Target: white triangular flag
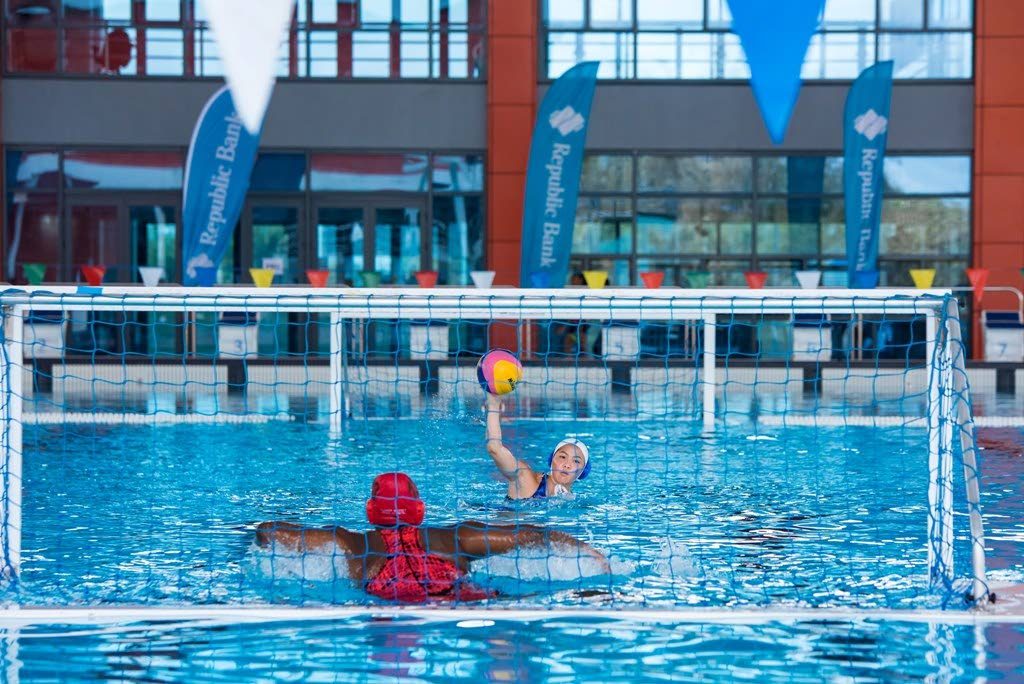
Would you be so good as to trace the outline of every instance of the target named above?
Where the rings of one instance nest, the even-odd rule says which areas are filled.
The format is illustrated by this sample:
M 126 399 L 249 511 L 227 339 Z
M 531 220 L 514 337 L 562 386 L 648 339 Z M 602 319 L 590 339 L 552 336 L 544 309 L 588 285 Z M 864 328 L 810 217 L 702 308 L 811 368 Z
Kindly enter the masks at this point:
M 798 282 L 803 289 L 817 289 L 820 283 L 822 274 L 821 270 L 800 270 L 795 272 Z
M 255 136 L 259 132 L 274 84 L 280 47 L 290 23 L 295 0 L 202 0 L 224 67 L 225 77 L 240 117 L 249 132 Z

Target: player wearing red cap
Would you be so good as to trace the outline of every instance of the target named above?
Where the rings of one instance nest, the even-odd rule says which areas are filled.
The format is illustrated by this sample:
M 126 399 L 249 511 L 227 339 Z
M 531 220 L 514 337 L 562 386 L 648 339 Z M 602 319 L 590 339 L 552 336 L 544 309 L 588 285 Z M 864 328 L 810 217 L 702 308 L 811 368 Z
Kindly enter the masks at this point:
M 295 551 L 308 551 L 334 544 L 347 555 L 351 579 L 362 583 L 369 594 L 385 599 L 418 604 L 430 600 L 479 600 L 492 595 L 466 580 L 468 565 L 473 560 L 519 548 L 556 543 L 573 547 L 599 560 L 607 572 L 607 562 L 600 552 L 567 534 L 530 525 L 490 525 L 472 520 L 448 527 L 420 527 L 425 513 L 425 507 L 414 482 L 404 473 L 384 473 L 375 479 L 366 506 L 367 518 L 376 528 L 362 533 L 340 527 L 311 528 L 280 522 L 265 522 L 256 527 L 257 544 L 266 547 L 280 546 Z

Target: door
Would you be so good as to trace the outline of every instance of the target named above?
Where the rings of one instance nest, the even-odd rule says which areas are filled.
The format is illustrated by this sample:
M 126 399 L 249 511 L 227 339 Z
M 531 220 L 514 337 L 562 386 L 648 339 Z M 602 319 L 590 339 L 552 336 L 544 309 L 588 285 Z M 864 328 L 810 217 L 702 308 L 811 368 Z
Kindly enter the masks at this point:
M 367 253 L 366 263 L 371 265 L 370 270 L 378 274 L 383 285 L 407 285 L 415 283 L 415 272 L 423 269 L 428 254 L 423 245 L 423 234 L 424 210 L 416 203 L 405 202 L 392 206 L 374 206 L 369 217 L 370 228 L 366 245 Z
M 425 243 L 426 201 L 409 198 L 358 198 L 323 198 L 314 209 L 316 223 L 314 252 L 310 261 L 314 268 L 329 270 L 329 283 L 369 287 L 387 285 L 409 285 L 415 282 L 415 272 L 428 267 L 430 255 Z M 372 321 L 354 333 L 354 338 L 350 343 L 354 351 L 370 354 L 392 354 L 399 349 L 401 337 L 399 328 L 394 321 Z M 315 346 L 321 351 L 327 351 L 329 337 L 326 333 L 326 319 L 318 320 L 316 326 L 310 326 L 319 332 Z
M 314 253 L 310 262 L 315 268 L 329 270 L 331 283 L 360 286 L 413 284 L 415 272 L 426 267 L 429 255 L 424 246 L 425 202 L 418 200 L 379 198 L 357 201 L 344 198 L 335 200 L 323 200 L 313 209 L 316 216 L 316 241 Z
M 244 265 L 239 282 L 253 283 L 248 268 L 268 268 L 274 271 L 273 285 L 302 283 L 306 282 L 300 261 L 301 248 L 300 226 L 302 222 L 302 203 L 295 200 L 261 200 L 249 201 L 243 219 L 242 261 Z
M 65 248 L 61 278 L 66 281 L 84 281 L 81 266 L 104 266 L 104 283 L 141 283 L 139 266 L 155 266 L 164 268 L 164 281 L 176 281 L 178 239 L 176 199 L 171 196 L 134 196 L 129 194 L 92 197 L 69 196 L 66 203 Z M 159 351 L 175 352 L 181 350 L 179 314 L 165 313 L 96 313 L 76 312 L 71 318 L 68 353 L 151 353 Z M 141 325 L 127 325 L 134 321 Z

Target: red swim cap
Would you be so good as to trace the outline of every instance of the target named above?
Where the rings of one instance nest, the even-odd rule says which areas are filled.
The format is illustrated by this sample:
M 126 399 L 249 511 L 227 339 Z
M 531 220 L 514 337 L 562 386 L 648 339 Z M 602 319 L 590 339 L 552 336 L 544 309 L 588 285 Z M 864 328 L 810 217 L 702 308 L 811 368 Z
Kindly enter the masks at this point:
M 367 518 L 371 524 L 378 527 L 417 526 L 422 523 L 425 511 L 424 503 L 419 497 L 417 487 L 408 475 L 398 472 L 380 474 L 374 480 L 371 491 L 371 496 L 366 505 Z

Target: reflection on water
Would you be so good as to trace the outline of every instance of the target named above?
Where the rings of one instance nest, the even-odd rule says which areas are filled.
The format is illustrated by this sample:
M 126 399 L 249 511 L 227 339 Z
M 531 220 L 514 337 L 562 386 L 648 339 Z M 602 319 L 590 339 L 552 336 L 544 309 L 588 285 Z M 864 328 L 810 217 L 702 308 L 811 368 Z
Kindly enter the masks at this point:
M 665 625 L 608 620 L 556 619 L 532 623 L 482 620 L 427 623 L 409 619 L 354 619 L 345 621 L 235 625 L 134 625 L 99 627 L 34 626 L 4 634 L 3 667 L 9 679 L 79 681 L 113 680 L 174 682 L 259 680 L 346 681 L 591 681 L 598 682 L 697 681 L 819 682 L 824 681 L 884 682 L 901 681 L 1017 681 L 1024 675 L 1023 628 L 1013 625 L 956 626 L 874 621 L 746 625 L 687 624 Z

